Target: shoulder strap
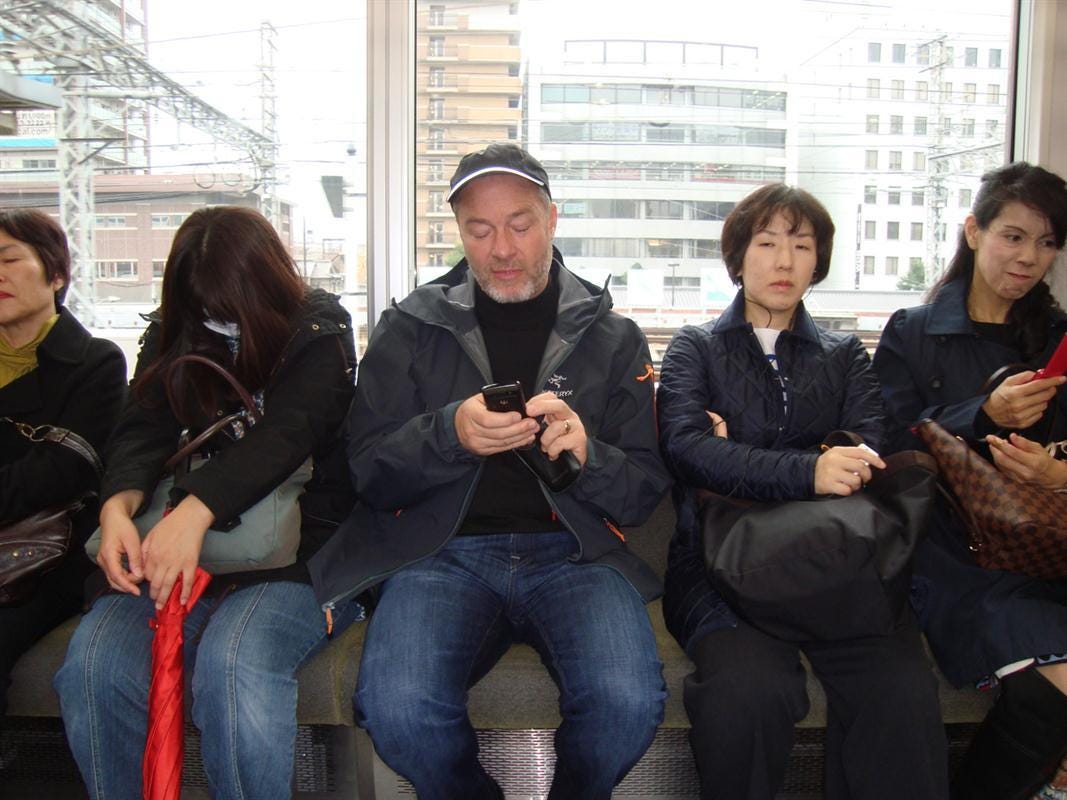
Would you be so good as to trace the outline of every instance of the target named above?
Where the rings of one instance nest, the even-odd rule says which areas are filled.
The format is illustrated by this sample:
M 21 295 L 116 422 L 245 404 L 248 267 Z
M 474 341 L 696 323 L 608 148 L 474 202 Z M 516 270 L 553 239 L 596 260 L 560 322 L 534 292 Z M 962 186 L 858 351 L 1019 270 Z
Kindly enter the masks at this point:
M 10 422 L 15 428 L 17 432 L 32 442 L 51 442 L 65 447 L 76 453 L 89 463 L 99 478 L 103 472 L 103 465 L 93 446 L 84 438 L 68 429 L 46 424 L 35 426 L 22 422 L 18 422 L 8 417 L 0 417 L 0 421 Z

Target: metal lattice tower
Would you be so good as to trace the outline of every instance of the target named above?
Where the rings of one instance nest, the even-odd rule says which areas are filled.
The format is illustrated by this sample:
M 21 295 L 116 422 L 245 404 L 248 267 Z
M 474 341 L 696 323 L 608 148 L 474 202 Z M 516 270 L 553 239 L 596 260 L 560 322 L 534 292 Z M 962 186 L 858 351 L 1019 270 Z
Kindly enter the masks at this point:
M 43 71 L 54 76 L 64 98 L 58 117 L 58 164 L 60 171 L 60 220 L 70 240 L 72 260 L 71 300 L 84 322 L 95 324 L 95 304 L 92 235 L 94 204 L 92 176 L 94 156 L 114 140 L 95 133 L 90 109 L 91 97 L 100 92 L 110 97 L 138 99 L 207 134 L 215 141 L 247 153 L 261 188 L 265 210 L 276 211 L 277 202 L 274 196 L 276 143 L 273 132 L 268 137 L 221 112 L 151 65 L 142 53 L 73 8 L 78 4 L 56 0 L 38 0 L 0 5 L 0 31 L 5 37 L 0 52 L 0 68 L 19 74 L 40 75 Z
M 275 72 L 276 39 L 277 35 L 276 29 L 268 22 L 262 22 L 260 28 L 260 65 L 261 130 L 267 141 L 263 148 L 264 162 L 261 167 L 260 182 L 264 189 L 263 213 L 270 222 L 277 227 L 279 215 L 278 201 L 274 189 L 277 183 L 276 170 L 278 147 Z

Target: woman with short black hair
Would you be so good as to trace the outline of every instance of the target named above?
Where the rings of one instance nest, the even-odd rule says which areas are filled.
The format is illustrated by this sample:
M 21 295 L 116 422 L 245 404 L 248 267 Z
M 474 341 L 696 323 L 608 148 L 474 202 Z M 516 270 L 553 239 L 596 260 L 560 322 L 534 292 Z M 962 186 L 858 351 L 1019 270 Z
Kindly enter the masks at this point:
M 697 497 L 701 490 L 757 501 L 804 500 L 820 495 L 848 495 L 859 490 L 883 464 L 876 452 L 881 443 L 883 418 L 879 391 L 865 348 L 855 335 L 818 328 L 803 304 L 804 295 L 828 273 L 835 226 L 821 204 L 806 191 L 778 184 L 765 186 L 741 200 L 724 223 L 722 239 L 726 269 L 739 288 L 735 300 L 716 321 L 680 329 L 664 356 L 658 400 L 661 446 L 677 481 L 674 493 L 678 524 L 670 550 L 663 609 L 668 626 L 696 665 L 684 684 L 684 703 L 692 725 L 690 737 L 704 797 L 725 800 L 771 800 L 782 787 L 796 725 L 810 708 L 800 653 L 804 653 L 827 694 L 825 797 L 831 800 L 890 800 L 947 798 L 946 745 L 935 685 L 914 618 L 906 607 L 888 635 L 798 642 L 780 639 L 736 616 L 707 575 Z M 819 450 L 825 436 L 838 428 L 860 435 L 872 449 L 848 446 Z
M 65 233 L 47 213 L 31 209 L 0 210 L 0 419 L 0 525 L 10 524 L 46 509 L 57 508 L 99 489 L 99 478 L 91 461 L 72 449 L 53 442 L 32 440 L 26 435 L 30 427 L 49 426 L 72 431 L 100 454 L 119 415 L 126 389 L 126 365 L 122 352 L 110 341 L 93 337 L 61 303 L 70 283 L 70 258 Z M 98 506 L 93 496 L 73 519 L 70 550 L 59 566 L 44 575 L 23 602 L 0 608 L 0 717 L 5 707 L 10 672 L 18 658 L 46 633 L 81 608 L 84 580 L 92 567 L 81 548 L 94 527 Z

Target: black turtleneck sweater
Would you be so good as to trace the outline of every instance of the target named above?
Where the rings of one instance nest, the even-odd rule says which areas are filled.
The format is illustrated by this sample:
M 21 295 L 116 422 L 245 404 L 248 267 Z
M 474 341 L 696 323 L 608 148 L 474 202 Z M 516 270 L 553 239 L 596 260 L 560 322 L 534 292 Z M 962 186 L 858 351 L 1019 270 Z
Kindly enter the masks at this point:
M 537 375 L 549 335 L 555 322 L 559 293 L 558 281 L 553 268 L 548 285 L 540 295 L 528 301 L 515 303 L 497 303 L 476 286 L 475 313 L 485 341 L 494 382 L 501 383 L 520 381 L 527 399 L 541 392 L 536 385 Z M 511 451 L 488 457 L 466 517 L 459 531 L 459 535 L 556 531 L 561 529 L 552 512 L 537 480 Z

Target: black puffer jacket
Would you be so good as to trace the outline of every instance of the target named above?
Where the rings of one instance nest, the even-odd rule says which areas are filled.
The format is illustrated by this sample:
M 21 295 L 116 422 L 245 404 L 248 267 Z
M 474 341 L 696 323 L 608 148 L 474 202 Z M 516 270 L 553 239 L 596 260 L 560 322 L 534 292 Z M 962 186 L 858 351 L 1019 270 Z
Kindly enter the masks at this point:
M 670 552 L 664 609 L 668 627 L 684 647 L 709 630 L 736 624 L 734 616 L 706 578 L 701 537 L 694 500 L 694 489 L 706 488 L 718 492 L 762 501 L 812 498 L 819 443 L 834 429 L 852 430 L 877 450 L 881 444 L 883 420 L 879 389 L 862 343 L 853 335 L 819 329 L 801 304 L 792 329 L 782 332 L 775 348 L 788 399 L 788 410 L 783 413 L 782 387 L 744 315 L 744 299 L 741 293 L 717 321 L 680 329 L 664 356 L 658 400 L 661 443 L 666 460 L 678 480 L 674 492 L 678 521 Z M 729 438 L 714 437 L 707 413 L 710 409 L 725 419 Z
M 221 522 L 232 519 L 267 495 L 311 455 L 313 459 L 313 476 L 300 500 L 303 515 L 298 563 L 293 567 L 228 576 L 226 584 L 248 580 L 308 580 L 305 562 L 320 547 L 351 508 L 354 497 L 344 460 L 343 438 L 339 435 L 353 392 L 354 345 L 350 317 L 334 295 L 315 289 L 308 291 L 304 313 L 264 392 L 264 418 L 237 441 L 215 436 L 214 441 L 224 445 L 206 464 L 177 481 L 171 495 L 175 503 L 187 494 L 195 494 Z M 151 401 L 141 402 L 132 391 L 108 452 L 108 469 L 102 485 L 102 500 L 124 490 L 137 489 L 150 498 L 163 472 L 164 462 L 177 450 L 181 426 L 165 401 L 160 387 L 153 386 Z M 143 337 L 134 379 L 158 357 L 160 324 L 152 322 Z

